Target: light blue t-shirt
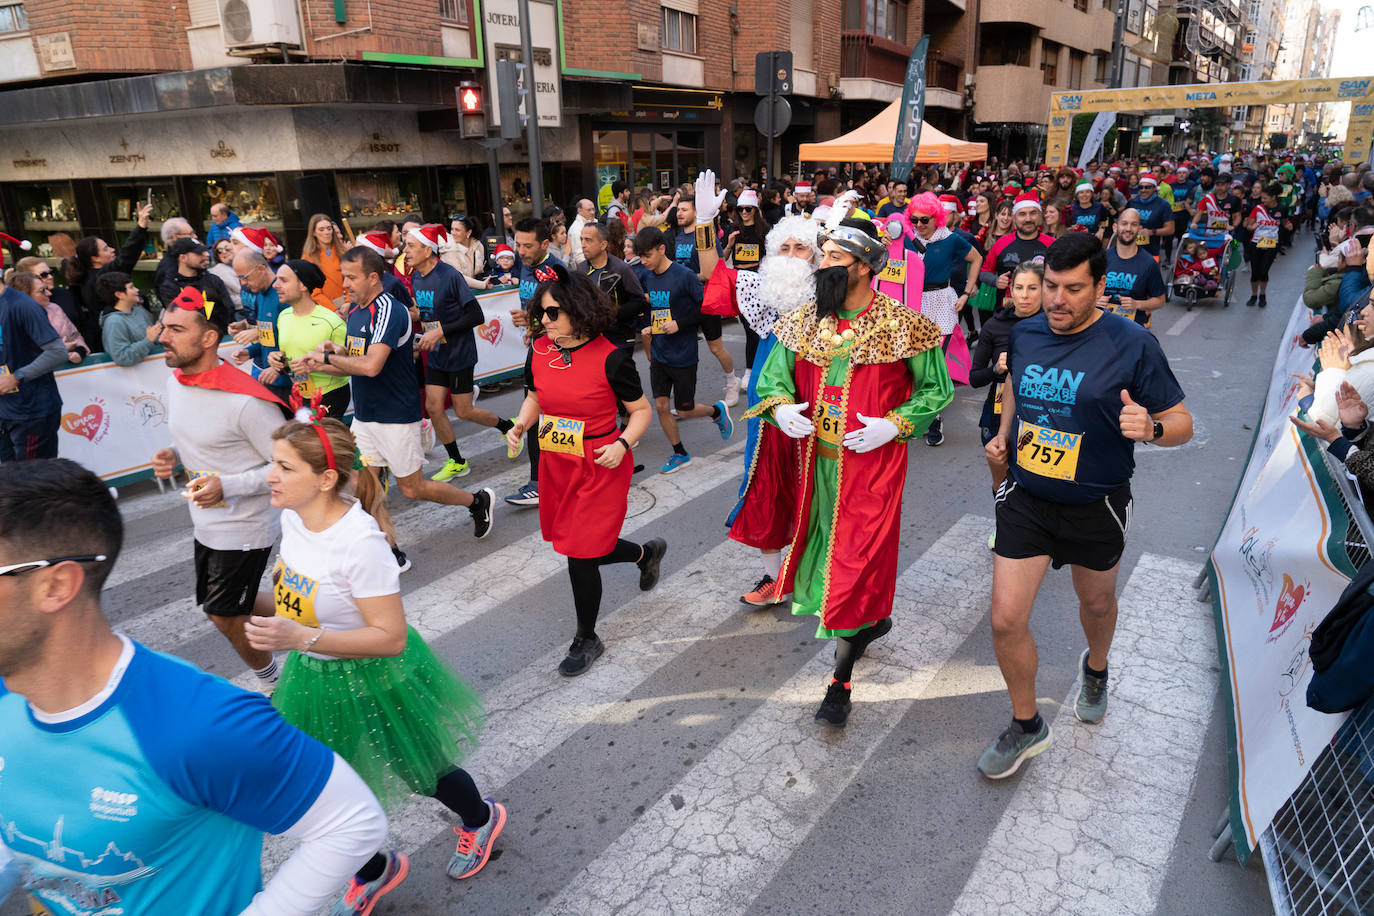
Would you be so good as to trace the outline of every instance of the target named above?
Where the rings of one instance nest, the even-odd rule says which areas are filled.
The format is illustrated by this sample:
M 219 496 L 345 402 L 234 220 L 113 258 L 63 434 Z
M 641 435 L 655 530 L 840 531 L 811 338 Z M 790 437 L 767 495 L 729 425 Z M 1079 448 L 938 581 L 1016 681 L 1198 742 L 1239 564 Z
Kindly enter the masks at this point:
M 286 723 L 264 696 L 243 691 L 182 661 L 133 643 L 127 667 L 111 695 L 83 716 L 56 724 L 35 719 L 27 700 L 0 687 L 0 839 L 24 870 L 24 888 L 56 915 L 137 914 L 141 916 L 230 916 L 243 910 L 261 888 L 262 834 L 288 830 L 310 808 L 332 774 L 333 754 L 328 748 Z

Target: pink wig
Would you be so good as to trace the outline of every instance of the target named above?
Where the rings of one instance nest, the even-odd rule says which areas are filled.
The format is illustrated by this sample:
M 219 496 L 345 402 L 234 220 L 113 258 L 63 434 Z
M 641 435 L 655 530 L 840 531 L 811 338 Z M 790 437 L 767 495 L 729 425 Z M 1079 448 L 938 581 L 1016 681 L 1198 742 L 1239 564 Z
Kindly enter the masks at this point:
M 928 191 L 916 195 L 910 202 L 907 209 L 908 215 L 913 215 L 918 213 L 938 218 L 943 221 L 945 214 L 944 206 L 936 195 Z

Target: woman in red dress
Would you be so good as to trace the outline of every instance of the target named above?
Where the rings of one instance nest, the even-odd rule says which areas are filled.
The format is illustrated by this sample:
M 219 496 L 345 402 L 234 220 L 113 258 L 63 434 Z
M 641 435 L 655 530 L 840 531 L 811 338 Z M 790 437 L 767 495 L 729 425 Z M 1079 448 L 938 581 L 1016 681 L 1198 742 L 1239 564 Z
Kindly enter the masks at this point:
M 526 318 L 533 339 L 525 370 L 526 398 L 507 437 L 510 450 L 517 450 L 527 429 L 537 429 L 539 438 L 540 520 L 542 536 L 567 558 L 578 628 L 558 673 L 569 677 L 583 674 L 605 649 L 595 630 L 602 593 L 600 565 L 635 562 L 640 569 L 640 590 L 648 591 L 656 585 L 667 542 L 657 537 L 641 545 L 620 538 L 634 463 L 629 452 L 649 428 L 652 414 L 633 360 L 633 350 L 618 348 L 603 335 L 615 320 L 616 307 L 601 289 L 588 278 L 555 262 L 534 270 L 540 284 L 531 299 Z M 623 429 L 618 425 L 617 402 L 622 402 L 630 415 Z

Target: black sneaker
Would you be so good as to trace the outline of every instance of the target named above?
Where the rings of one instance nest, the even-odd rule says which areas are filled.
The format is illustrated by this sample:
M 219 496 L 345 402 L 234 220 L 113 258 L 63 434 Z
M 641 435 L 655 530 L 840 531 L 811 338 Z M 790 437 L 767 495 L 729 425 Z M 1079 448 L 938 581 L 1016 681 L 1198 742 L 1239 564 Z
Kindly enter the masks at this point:
M 474 524 L 474 536 L 478 539 L 484 539 L 492 530 L 494 519 L 494 492 L 489 488 L 484 488 L 473 492 L 473 502 L 468 508 Z
M 925 438 L 928 446 L 935 447 L 941 445 L 944 440 L 941 418 L 937 417 L 931 424 L 927 431 Z
M 666 552 L 666 541 L 661 538 L 655 538 L 650 540 L 643 545 L 644 555 L 636 564 L 640 570 L 640 579 L 639 586 L 642 591 L 648 591 L 653 589 L 659 580 L 661 560 Z
M 391 549 L 399 568 L 399 572 L 403 573 L 411 569 L 412 565 L 403 551 L 396 547 L 392 547 Z
M 1254 295 L 1249 297 L 1246 303 L 1246 307 L 1254 307 L 1257 303 L 1258 297 Z
M 1267 305 L 1267 295 L 1261 294 L 1258 298 L 1258 308 L 1265 308 Z
M 851 690 L 832 678 L 822 702 L 815 715 L 815 721 L 833 727 L 844 727 L 852 705 L 850 700 Z
M 598 637 L 587 638 L 575 637 L 570 646 L 566 657 L 559 665 L 558 670 L 559 674 L 566 677 L 574 677 L 583 674 L 591 667 L 592 663 L 604 653 L 604 645 Z

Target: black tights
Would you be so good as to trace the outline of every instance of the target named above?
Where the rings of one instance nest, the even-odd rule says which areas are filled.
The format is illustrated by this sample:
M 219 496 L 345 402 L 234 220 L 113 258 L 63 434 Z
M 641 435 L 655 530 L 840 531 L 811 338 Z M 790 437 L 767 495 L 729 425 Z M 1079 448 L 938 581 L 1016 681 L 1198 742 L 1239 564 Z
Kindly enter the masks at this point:
M 438 779 L 435 789 L 430 795 L 460 816 L 466 829 L 474 830 L 486 825 L 490 815 L 490 809 L 478 790 L 471 776 L 462 768 L 456 768 Z M 375 880 L 382 875 L 387 861 L 385 855 L 378 852 L 356 872 L 356 878 L 365 883 Z
M 859 644 L 856 638 L 863 635 L 857 633 L 855 637 L 838 637 L 837 643 L 835 667 L 833 676 L 835 680 L 843 684 L 849 683 L 852 679 L 852 672 L 859 653 Z
M 537 424 L 529 429 L 526 434 L 526 446 L 525 450 L 528 457 L 530 469 L 530 481 L 537 483 L 539 478 L 539 462 L 538 429 Z
M 642 554 L 641 546 L 621 538 L 611 552 L 599 558 L 567 558 L 568 571 L 571 582 L 577 619 L 577 637 L 593 639 L 602 595 L 602 583 L 599 567 L 606 564 L 638 562 Z
M 742 320 L 741 322 L 744 326 L 746 340 L 745 345 L 745 354 L 746 368 L 752 372 L 758 347 L 760 343 L 760 339 L 747 322 Z

